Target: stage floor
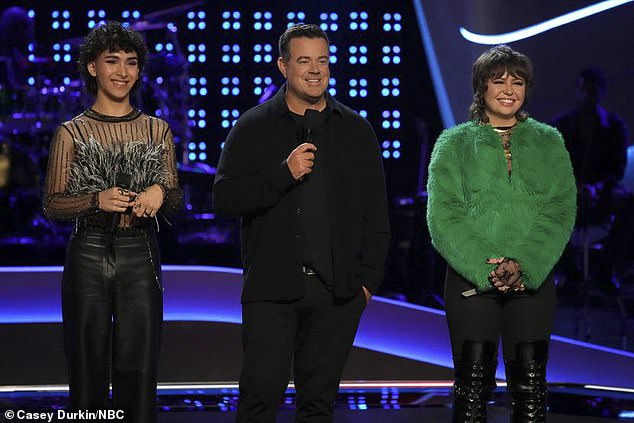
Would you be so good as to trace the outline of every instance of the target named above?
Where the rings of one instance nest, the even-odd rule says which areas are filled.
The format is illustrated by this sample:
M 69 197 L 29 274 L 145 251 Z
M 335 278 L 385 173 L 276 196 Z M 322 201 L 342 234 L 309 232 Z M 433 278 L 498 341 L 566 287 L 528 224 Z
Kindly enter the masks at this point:
M 164 266 L 165 316 L 159 372 L 159 422 L 233 422 L 237 401 L 237 383 L 241 361 L 240 270 L 195 266 Z M 352 353 L 344 370 L 342 387 L 337 399 L 335 422 L 449 422 L 451 414 L 451 355 L 443 311 L 382 298 L 375 297 L 365 310 Z M 65 407 L 67 402 L 66 365 L 63 350 L 59 290 L 61 267 L 33 267 L 29 268 L 0 268 L 0 410 L 35 409 L 46 411 Z M 634 420 L 634 354 L 554 336 L 551 341 L 551 359 L 548 367 L 550 422 L 592 422 Z M 498 368 L 499 387 L 490 406 L 490 422 L 508 422 L 508 397 L 505 391 L 503 365 Z M 280 403 L 279 422 L 291 422 L 295 397 L 292 386 Z
M 437 422 L 451 422 L 451 397 L 450 382 L 400 381 L 378 381 L 371 384 L 361 381 L 347 381 L 342 383 L 336 402 L 334 422 L 338 423 L 351 422 L 383 423 L 388 420 L 400 423 Z M 163 384 L 159 386 L 158 405 L 158 423 L 234 422 L 238 400 L 237 383 L 225 384 L 169 385 Z M 576 386 L 550 385 L 548 422 L 575 423 L 584 422 L 591 423 L 612 422 L 634 420 L 634 393 L 629 393 L 585 388 Z M 48 412 L 65 408 L 67 401 L 67 390 L 65 386 L 40 387 L 44 391 L 26 390 L 9 392 L 6 387 L 0 394 L 0 416 L 7 410 L 27 410 L 31 412 Z M 503 386 L 495 391 L 489 406 L 489 423 L 509 422 L 509 400 Z M 280 401 L 277 423 L 293 422 L 295 393 L 291 386 Z M 0 421 L 10 421 L 1 416 Z

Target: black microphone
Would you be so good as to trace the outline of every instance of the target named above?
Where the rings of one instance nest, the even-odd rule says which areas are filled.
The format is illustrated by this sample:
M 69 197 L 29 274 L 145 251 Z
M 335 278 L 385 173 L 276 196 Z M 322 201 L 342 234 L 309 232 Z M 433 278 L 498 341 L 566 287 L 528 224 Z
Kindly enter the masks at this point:
M 305 130 L 304 131 L 305 138 L 305 142 L 311 142 L 315 141 L 313 136 L 315 132 L 322 124 L 322 116 L 320 112 L 316 110 L 312 109 L 306 109 L 304 115 Z
M 131 181 L 132 177 L 129 173 L 121 172 L 117 172 L 115 175 L 115 186 L 126 191 L 130 189 Z M 111 232 L 113 232 L 118 225 L 120 220 L 120 213 L 114 212 L 112 222 Z M 126 209 L 125 213 L 131 212 L 131 206 Z
M 117 186 L 125 190 L 129 190 L 130 189 L 131 181 L 132 177 L 131 174 L 122 172 L 118 172 L 115 177 L 115 186 Z
M 319 111 L 312 109 L 306 109 L 304 113 L 302 121 L 304 125 L 301 131 L 300 143 L 311 143 L 317 146 L 317 137 L 315 137 L 315 132 L 320 128 L 323 123 L 323 115 Z M 309 175 L 305 175 L 298 179 L 302 182 L 306 181 L 306 180 Z M 309 148 L 308 152 L 309 151 L 315 154 L 315 150 Z

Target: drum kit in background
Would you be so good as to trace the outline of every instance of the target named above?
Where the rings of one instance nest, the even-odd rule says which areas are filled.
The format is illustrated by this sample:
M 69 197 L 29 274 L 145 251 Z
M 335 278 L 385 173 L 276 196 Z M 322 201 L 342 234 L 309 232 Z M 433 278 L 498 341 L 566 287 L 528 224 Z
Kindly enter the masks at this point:
M 0 225 L 0 238 L 11 232 L 24 232 L 35 226 L 33 222 L 41 217 L 40 211 L 42 184 L 46 169 L 50 139 L 59 124 L 72 118 L 91 105 L 92 98 L 84 89 L 76 68 L 76 56 L 84 37 L 75 37 L 56 42 L 62 51 L 74 52 L 72 61 L 56 60 L 51 57 L 20 56 L 15 48 L 12 52 L 0 52 L 0 218 L 6 214 L 11 214 L 10 224 Z M 187 120 L 187 111 L 191 106 L 187 88 L 188 80 L 188 63 L 181 51 L 177 33 L 165 21 L 202 5 L 204 1 L 197 1 L 146 14 L 129 26 L 141 33 L 149 40 L 171 43 L 175 48 L 171 51 L 154 52 L 150 49 L 143 74 L 142 89 L 135 92 L 132 99 L 133 104 L 150 114 L 157 115 L 169 122 L 177 143 L 190 140 L 192 136 Z

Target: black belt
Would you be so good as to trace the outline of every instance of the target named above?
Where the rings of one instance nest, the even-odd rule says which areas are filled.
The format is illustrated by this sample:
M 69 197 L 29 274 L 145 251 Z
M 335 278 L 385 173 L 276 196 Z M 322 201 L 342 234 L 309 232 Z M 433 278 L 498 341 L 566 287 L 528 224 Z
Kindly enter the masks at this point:
M 310 266 L 302 265 L 302 271 L 305 275 L 312 276 L 318 276 L 318 272 Z

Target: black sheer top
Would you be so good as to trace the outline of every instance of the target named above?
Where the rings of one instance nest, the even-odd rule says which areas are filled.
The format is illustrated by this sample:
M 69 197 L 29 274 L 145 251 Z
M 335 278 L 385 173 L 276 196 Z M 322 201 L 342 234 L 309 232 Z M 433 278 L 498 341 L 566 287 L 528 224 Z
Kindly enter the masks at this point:
M 182 193 L 178 184 L 175 153 L 172 133 L 167 122 L 147 115 L 136 109 L 127 115 L 119 117 L 107 116 L 89 109 L 71 120 L 62 124 L 56 131 L 51 142 L 44 196 L 44 212 L 47 217 L 57 220 L 79 219 L 91 225 L 105 227 L 113 218 L 114 214 L 99 209 L 98 192 L 117 186 L 117 176 L 125 173 L 131 176 L 129 189 L 138 193 L 155 184 L 161 185 L 165 198 L 159 213 L 172 214 L 180 208 Z M 147 225 L 150 219 L 137 217 L 129 213 L 122 213 L 118 226 L 126 227 Z

